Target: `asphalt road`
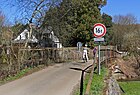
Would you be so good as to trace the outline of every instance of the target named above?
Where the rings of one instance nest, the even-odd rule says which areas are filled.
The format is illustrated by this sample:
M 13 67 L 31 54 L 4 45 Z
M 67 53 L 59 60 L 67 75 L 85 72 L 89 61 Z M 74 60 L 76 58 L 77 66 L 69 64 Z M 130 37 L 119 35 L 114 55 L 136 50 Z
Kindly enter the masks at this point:
M 92 64 L 92 61 L 87 62 L 89 63 L 71 63 L 57 64 L 53 66 L 50 66 L 38 72 L 32 73 L 34 74 L 29 75 L 17 80 L 11 82 L 4 85 L 0 86 L 0 95 L 70 95 L 73 90 L 74 86 L 79 83 L 81 74 L 81 71 L 79 70 L 75 70 L 70 68 L 76 68 L 83 69 L 89 65 Z

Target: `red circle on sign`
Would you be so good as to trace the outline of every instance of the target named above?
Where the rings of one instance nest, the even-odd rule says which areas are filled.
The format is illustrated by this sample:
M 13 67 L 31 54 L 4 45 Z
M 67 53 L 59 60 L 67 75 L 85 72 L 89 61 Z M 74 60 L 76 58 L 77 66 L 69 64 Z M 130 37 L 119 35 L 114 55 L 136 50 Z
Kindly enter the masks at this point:
M 92 30 L 93 31 L 93 35 L 98 38 L 103 37 L 106 33 L 106 29 L 105 25 L 101 24 L 102 23 L 99 23 L 95 24 Z M 100 35 L 95 34 L 94 31 L 94 29 L 98 26 L 99 26 L 103 28 L 103 33 Z

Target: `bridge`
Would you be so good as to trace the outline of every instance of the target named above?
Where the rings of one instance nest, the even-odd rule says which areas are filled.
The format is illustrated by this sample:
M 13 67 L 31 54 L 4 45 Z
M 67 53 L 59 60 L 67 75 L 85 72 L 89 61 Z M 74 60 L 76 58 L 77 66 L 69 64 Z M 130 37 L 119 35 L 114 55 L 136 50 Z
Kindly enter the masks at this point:
M 100 51 L 100 59 L 101 65 L 103 63 L 107 64 L 112 63 L 111 60 L 112 62 L 112 58 L 116 58 L 121 57 L 127 55 L 127 53 L 126 52 L 122 52 L 118 51 L 116 47 L 112 46 L 101 46 Z M 93 76 L 95 68 L 99 69 L 98 70 L 99 75 L 100 74 L 99 67 L 100 69 L 98 62 L 99 61 L 98 58 L 99 57 L 97 53 L 96 54 L 96 55 L 94 59 L 92 60 L 94 60 L 93 64 L 89 66 L 83 70 L 82 71 L 81 79 L 84 79 L 82 77 L 83 77 L 85 71 L 91 67 L 92 67 L 90 74 L 90 79 L 89 77 L 88 83 L 86 89 L 86 93 L 85 91 L 84 95 L 89 95 L 91 85 L 92 81 L 94 78 Z M 81 80 L 81 84 L 80 95 L 83 95 L 83 86 L 81 85 L 83 85 L 82 81 L 83 83 L 83 80 Z
M 44 49 L 19 49 L 18 53 L 17 51 L 18 56 L 16 55 L 14 55 L 18 57 L 17 63 L 19 64 L 10 63 L 12 64 L 11 70 L 9 70 L 9 68 L 6 70 L 0 69 L 5 73 L 1 73 L 1 80 L 5 79 L 7 75 L 12 74 L 10 75 L 17 73 L 12 71 L 14 70 L 13 69 L 17 70 L 17 72 L 21 69 L 21 70 L 27 67 L 37 67 L 41 65 L 45 65 L 52 64 L 52 62 L 63 62 L 63 64 L 57 64 L 51 67 L 46 67 L 45 69 L 20 79 L 16 81 L 11 82 L 7 84 L 0 86 L 0 94 L 5 95 L 22 95 L 23 92 L 23 95 L 33 95 L 31 94 L 38 95 L 43 95 L 47 93 L 49 93 L 46 95 L 63 95 L 70 94 L 75 84 L 78 84 L 79 79 L 81 79 L 81 85 L 83 81 L 84 80 L 82 80 L 84 76 L 83 76 L 87 69 L 92 68 L 91 76 L 93 75 L 94 66 L 92 60 L 91 60 L 85 64 L 82 63 L 82 52 L 78 52 L 76 48 L 65 48 L 59 49 L 53 48 L 46 48 Z M 114 56 L 117 52 L 112 49 L 114 48 L 101 47 L 101 61 L 103 61 Z M 89 53 L 90 59 L 93 59 L 92 49 L 89 49 Z M 21 57 L 21 55 L 23 51 L 27 51 L 24 53 L 28 55 L 26 56 L 24 56 L 22 60 Z M 89 87 L 90 89 L 90 84 L 91 78 L 90 78 L 89 82 L 89 86 L 87 86 L 87 90 L 86 95 L 88 92 Z M 82 84 L 81 87 L 81 95 L 83 94 L 82 89 Z M 109 55 L 107 56 L 105 58 L 105 55 Z M 71 61 L 72 62 L 67 62 L 67 61 Z M 60 86 L 61 84 L 61 88 L 60 90 Z M 80 63 L 79 61 L 80 59 Z M 55 93 L 54 91 L 55 89 Z

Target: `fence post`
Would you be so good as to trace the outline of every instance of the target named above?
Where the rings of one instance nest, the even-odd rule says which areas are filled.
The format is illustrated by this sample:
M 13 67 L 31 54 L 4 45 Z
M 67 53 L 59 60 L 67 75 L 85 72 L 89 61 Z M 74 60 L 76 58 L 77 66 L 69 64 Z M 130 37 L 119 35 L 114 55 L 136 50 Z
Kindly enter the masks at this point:
M 21 60 L 20 57 L 21 59 L 20 53 L 21 55 L 21 50 L 19 48 L 18 55 L 18 60 L 17 58 L 18 62 L 18 73 L 20 70 L 20 64 Z
M 89 95 L 90 91 L 90 87 L 93 79 L 94 69 L 94 64 L 96 63 L 96 59 L 97 53 L 96 53 L 94 58 L 93 59 L 93 64 L 90 66 L 92 66 L 92 70 L 91 71 L 90 76 L 86 89 L 85 95 Z M 89 65 L 85 70 L 90 67 Z
M 112 61 L 112 57 L 111 59 L 112 55 L 111 46 L 110 44 L 110 64 Z
M 107 45 L 105 48 L 105 58 L 106 56 L 105 60 L 106 60 L 105 64 L 107 65 L 107 58 L 108 60 L 107 53 Z

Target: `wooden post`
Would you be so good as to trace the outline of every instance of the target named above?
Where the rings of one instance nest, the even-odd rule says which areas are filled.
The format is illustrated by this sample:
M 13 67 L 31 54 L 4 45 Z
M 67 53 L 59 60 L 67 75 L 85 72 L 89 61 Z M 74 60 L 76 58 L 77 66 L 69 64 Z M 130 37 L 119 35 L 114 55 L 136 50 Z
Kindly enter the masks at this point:
M 96 52 L 93 62 L 92 66 L 91 64 L 92 68 L 92 71 L 91 69 L 90 77 L 88 81 L 88 83 L 86 89 L 85 95 L 89 95 L 90 90 L 93 77 L 94 71 L 94 65 L 96 61 L 94 61 L 98 58 L 96 58 L 97 54 Z M 90 66 L 86 68 L 85 70 L 90 67 Z
M 111 48 L 111 44 L 110 46 L 110 64 L 112 61 L 112 57 Z
M 107 51 L 107 45 L 106 48 L 104 49 L 106 49 L 105 53 L 106 59 L 105 57 L 106 63 L 105 64 L 107 65 L 108 56 Z
M 18 62 L 18 73 L 20 70 L 20 64 L 21 60 L 20 57 L 21 59 L 20 53 L 21 55 L 21 50 L 19 48 L 18 55 L 18 60 L 17 58 Z

